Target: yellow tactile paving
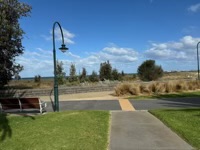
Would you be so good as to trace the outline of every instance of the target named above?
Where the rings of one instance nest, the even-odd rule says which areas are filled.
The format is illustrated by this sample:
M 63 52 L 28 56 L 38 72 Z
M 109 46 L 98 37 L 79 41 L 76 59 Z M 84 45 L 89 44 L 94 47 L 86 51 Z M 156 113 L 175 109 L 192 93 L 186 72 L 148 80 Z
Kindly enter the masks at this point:
M 119 99 L 119 102 L 122 110 L 125 111 L 135 111 L 134 107 L 132 105 L 129 101 L 128 99 Z

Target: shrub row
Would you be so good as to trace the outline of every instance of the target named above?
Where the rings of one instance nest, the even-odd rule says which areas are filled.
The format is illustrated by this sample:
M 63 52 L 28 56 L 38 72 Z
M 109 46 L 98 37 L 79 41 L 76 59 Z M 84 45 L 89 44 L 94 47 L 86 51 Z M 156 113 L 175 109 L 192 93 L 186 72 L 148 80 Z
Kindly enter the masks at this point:
M 134 95 L 149 94 L 147 95 L 154 94 L 171 93 L 176 92 L 180 92 L 184 91 L 195 90 L 200 89 L 200 81 L 173 81 L 168 82 L 152 82 L 144 84 L 145 83 L 141 84 L 133 83 L 134 84 L 128 83 L 122 83 L 118 85 L 114 88 L 115 92 L 115 93 L 117 96 L 128 95 Z

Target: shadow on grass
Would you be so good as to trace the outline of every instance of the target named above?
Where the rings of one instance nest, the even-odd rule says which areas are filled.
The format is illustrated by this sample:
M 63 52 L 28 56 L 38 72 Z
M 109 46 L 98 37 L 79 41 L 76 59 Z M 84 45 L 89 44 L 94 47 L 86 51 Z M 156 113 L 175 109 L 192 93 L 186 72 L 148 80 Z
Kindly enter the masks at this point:
M 51 102 L 53 112 L 54 111 L 55 113 L 55 102 L 54 104 L 53 100 L 51 96 L 53 92 L 54 89 L 53 88 L 50 92 L 50 93 L 49 97 Z
M 6 113 L 0 113 L 0 141 L 4 141 L 7 137 L 10 138 L 12 137 L 12 129 L 9 123 L 8 114 Z M 0 91 L 0 107 L 1 105 L 1 99 L 4 100 L 5 98 L 22 97 L 23 97 L 23 96 L 26 92 L 27 91 L 21 92 L 23 93 L 18 94 L 16 89 L 11 88 L 9 89 Z M 34 120 L 36 119 L 33 116 L 29 115 L 28 115 L 25 113 L 12 112 L 12 113 L 9 114 L 14 114 L 25 117 L 28 117 Z M 1 107 L 0 108 L 0 112 L 3 111 Z M 31 111 L 30 113 L 32 113 Z
M 1 133 L 0 137 L 0 141 L 3 141 L 7 139 L 5 138 L 11 138 L 12 136 L 12 129 L 9 123 L 8 114 L 4 113 L 2 114 L 0 114 L 0 133 Z M 35 117 L 25 114 L 19 114 L 20 116 L 22 115 L 24 117 L 28 117 L 34 120 L 35 120 Z
M 0 114 L 0 130 L 2 133 L 0 139 L 0 141 L 2 141 L 6 139 L 6 137 L 7 137 L 11 138 L 12 134 L 12 130 L 9 124 L 9 120 L 7 118 L 7 114 Z

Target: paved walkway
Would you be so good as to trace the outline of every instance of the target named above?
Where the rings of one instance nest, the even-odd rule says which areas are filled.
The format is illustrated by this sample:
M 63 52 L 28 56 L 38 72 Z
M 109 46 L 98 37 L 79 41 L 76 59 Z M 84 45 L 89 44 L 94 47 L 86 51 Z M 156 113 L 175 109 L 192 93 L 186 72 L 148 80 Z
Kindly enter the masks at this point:
M 67 110 L 111 110 L 111 125 L 110 142 L 109 149 L 112 150 L 193 150 L 193 148 L 173 132 L 158 119 L 146 111 L 144 110 L 163 108 L 182 108 L 200 107 L 200 103 L 198 98 L 182 98 L 180 99 L 167 99 L 159 100 L 137 101 L 124 99 L 106 100 L 93 100 L 69 101 L 71 100 L 65 101 L 60 101 L 60 111 Z M 51 104 L 52 103 L 48 103 L 47 111 L 53 111 Z
M 110 141 L 110 147 L 109 145 L 110 150 L 192 150 L 193 148 L 184 141 L 167 127 L 159 120 L 152 115 L 146 111 L 136 111 L 132 112 L 112 112 L 111 128 Z
M 60 108 L 61 111 L 68 110 L 121 110 L 125 111 L 144 110 L 158 109 L 171 108 L 199 108 L 200 106 L 200 102 L 199 98 L 177 98 L 176 99 L 172 99 L 152 100 L 133 100 L 121 99 L 105 100 L 107 99 L 101 100 L 75 100 L 61 101 L 59 102 Z M 47 111 L 53 111 L 51 102 L 48 102 L 47 105 Z

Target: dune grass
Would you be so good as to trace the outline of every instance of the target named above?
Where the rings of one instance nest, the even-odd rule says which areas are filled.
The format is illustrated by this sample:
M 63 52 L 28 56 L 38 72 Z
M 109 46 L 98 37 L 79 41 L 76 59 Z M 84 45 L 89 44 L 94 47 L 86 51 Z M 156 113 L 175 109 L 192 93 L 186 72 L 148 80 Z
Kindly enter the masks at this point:
M 200 108 L 196 109 L 175 109 L 169 110 L 171 109 L 163 110 L 151 110 L 150 112 L 161 120 L 174 131 L 189 143 L 194 147 L 198 149 L 200 149 Z
M 36 116 L 32 117 L 12 116 L 0 115 L 0 149 L 5 150 L 42 150 L 46 149 L 51 150 L 58 150 L 62 149 L 69 150 L 77 149 L 90 150 L 106 150 L 108 143 L 109 115 L 109 111 L 65 111 L 67 112 L 50 113 L 43 115 Z
M 115 92 L 115 95 L 119 96 L 130 95 L 136 96 L 139 95 L 155 95 L 162 94 L 175 93 L 195 91 L 200 90 L 200 81 L 194 80 L 190 80 L 192 81 L 177 81 L 161 82 L 157 81 L 155 82 L 141 83 L 123 83 L 119 84 L 114 88 Z

